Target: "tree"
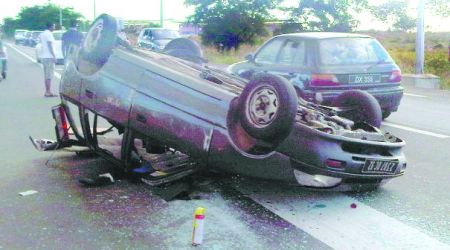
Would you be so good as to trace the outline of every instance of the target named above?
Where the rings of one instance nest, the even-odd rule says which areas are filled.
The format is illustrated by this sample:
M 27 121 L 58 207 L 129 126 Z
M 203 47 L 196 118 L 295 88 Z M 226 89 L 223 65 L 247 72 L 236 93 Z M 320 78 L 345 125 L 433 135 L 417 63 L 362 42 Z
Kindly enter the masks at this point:
M 326 31 L 349 32 L 353 30 L 359 23 L 353 18 L 352 11 L 356 11 L 367 5 L 367 1 L 365 0 L 300 0 L 298 7 L 292 8 L 289 9 L 290 17 L 288 21 L 283 24 L 282 28 L 286 26 L 287 32 L 296 31 Z
M 15 29 L 40 30 L 44 30 L 47 22 L 55 23 L 59 25 L 60 12 L 60 8 L 53 4 L 49 3 L 45 5 L 37 5 L 29 7 L 23 7 L 15 19 L 8 17 L 3 20 L 3 30 L 7 36 L 12 36 Z M 73 10 L 73 8 L 66 8 L 61 8 L 62 16 L 62 22 L 64 27 L 69 27 L 70 20 L 74 19 L 77 20 L 83 18 L 81 14 Z
M 392 1 L 386 2 L 380 5 L 372 6 L 369 7 L 371 13 L 379 20 L 392 26 L 395 30 L 408 31 L 415 28 L 416 24 L 416 20 L 407 15 L 407 11 L 408 5 L 407 1 L 403 0 L 396 0 Z
M 18 25 L 16 20 L 12 18 L 8 17 L 7 17 L 3 19 L 3 23 L 2 28 L 4 34 L 9 37 L 13 35 L 15 30 L 16 28 L 17 30 Z
M 448 0 L 429 0 L 425 3 L 427 3 L 427 7 L 429 7 L 433 12 L 434 13 L 443 17 L 449 17 L 450 15 L 450 1 Z
M 32 30 L 44 30 L 47 22 L 51 22 L 59 25 L 60 12 L 60 8 L 53 4 L 49 3 L 45 5 L 37 5 L 30 7 L 23 7 L 19 13 L 17 17 L 18 23 L 20 27 L 25 29 Z M 69 27 L 70 23 L 70 20 L 74 19 L 77 20 L 83 17 L 80 13 L 76 12 L 71 8 L 66 7 L 61 9 L 62 15 L 62 23 L 64 27 Z
M 202 41 L 205 45 L 214 45 L 220 50 L 230 50 L 231 48 L 238 49 L 242 43 L 246 43 L 253 44 L 258 36 L 266 34 L 264 23 L 270 16 L 269 10 L 274 8 L 282 0 L 250 0 L 246 1 L 238 0 L 185 0 L 185 5 L 190 5 L 195 7 L 194 13 L 188 21 L 201 27 L 202 31 L 201 35 Z

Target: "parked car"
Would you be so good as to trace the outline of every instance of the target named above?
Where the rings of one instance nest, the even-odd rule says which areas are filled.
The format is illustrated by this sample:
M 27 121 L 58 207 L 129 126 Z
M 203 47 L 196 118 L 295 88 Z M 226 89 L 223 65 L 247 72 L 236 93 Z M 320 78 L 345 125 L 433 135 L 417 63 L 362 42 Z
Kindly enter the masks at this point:
M 369 124 L 364 120 L 353 121 L 340 117 L 339 113 L 350 111 L 364 115 L 363 106 L 380 115 L 378 124 L 381 120 L 381 110 L 373 96 L 361 91 L 349 91 L 340 96 L 361 106 L 327 107 L 308 102 L 298 97 L 292 84 L 282 77 L 266 73 L 258 73 L 250 81 L 207 66 L 196 58 L 202 55 L 194 48 L 199 48 L 197 44 L 185 38 L 179 38 L 166 45 L 171 48 L 161 53 L 122 46 L 118 41 L 116 21 L 113 17 L 103 14 L 98 17 L 91 26 L 81 48 L 69 55 L 60 84 L 61 104 L 52 109 L 56 124 L 57 142 L 30 139 L 39 150 L 55 150 L 75 145 L 87 147 L 126 171 L 132 171 L 146 169 L 145 181 L 152 185 L 158 185 L 176 180 L 196 172 L 214 170 L 285 182 L 297 185 L 315 187 L 327 187 L 364 185 L 375 188 L 393 178 L 403 175 L 406 168 L 406 160 L 402 150 L 404 141 Z M 183 54 L 183 59 L 172 56 Z
M 403 88 L 400 84 L 402 78 L 400 70 L 388 53 L 376 39 L 366 35 L 342 33 L 312 32 L 310 33 L 296 33 L 277 36 L 272 38 L 262 45 L 255 53 L 246 57 L 246 61 L 229 66 L 228 71 L 234 74 L 247 78 L 258 72 L 268 72 L 285 77 L 293 84 L 299 96 L 309 101 L 326 105 L 332 105 L 335 98 L 345 91 L 353 89 L 363 90 L 373 95 L 378 101 L 382 109 L 383 119 L 398 109 L 403 93 Z
M 52 32 L 55 39 L 54 48 L 54 50 L 56 58 L 56 64 L 64 64 L 64 57 L 62 51 L 62 42 L 61 40 L 63 35 L 65 31 L 59 30 L 58 31 L 54 31 Z M 39 42 L 35 47 L 35 54 L 37 62 L 41 62 L 40 56 L 40 52 L 43 45 Z
M 26 45 L 31 47 L 35 47 L 39 42 L 39 37 L 42 32 L 43 31 L 31 31 L 30 34 L 31 35 L 27 37 Z
M 31 38 L 32 32 L 33 31 L 26 31 L 24 34 L 24 40 L 22 44 L 26 46 L 28 46 L 28 43 Z
M 0 70 L 2 79 L 6 79 L 7 75 L 7 60 L 8 62 L 7 50 L 5 46 L 4 46 L 2 41 L 0 39 Z
M 151 50 L 162 51 L 167 44 L 172 40 L 180 37 L 180 35 L 177 31 L 168 29 L 158 28 L 144 28 L 146 29 L 142 29 L 139 35 L 138 40 L 138 46 L 142 48 L 150 49 Z
M 17 45 L 22 44 L 22 45 L 24 44 L 26 40 L 25 36 L 26 32 L 29 32 L 26 30 L 20 29 L 16 29 L 18 30 L 15 30 L 14 36 L 15 44 Z

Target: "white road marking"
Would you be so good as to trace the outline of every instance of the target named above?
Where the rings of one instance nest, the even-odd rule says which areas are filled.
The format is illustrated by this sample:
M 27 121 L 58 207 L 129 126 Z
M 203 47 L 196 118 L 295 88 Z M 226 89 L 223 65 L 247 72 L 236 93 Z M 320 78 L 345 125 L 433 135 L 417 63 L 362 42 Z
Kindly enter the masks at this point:
M 450 135 L 445 135 L 427 131 L 409 127 L 392 123 L 388 122 L 383 122 L 382 124 L 387 126 L 401 129 L 412 132 L 421 134 L 438 138 L 443 139 L 445 139 L 450 138 Z
M 257 203 L 324 243 L 335 249 L 450 249 L 449 246 L 422 232 L 382 213 L 352 198 L 340 193 L 328 192 L 317 193 L 299 190 L 295 191 L 283 190 L 273 191 L 273 187 L 256 187 L 250 183 L 240 183 L 237 189 Z M 352 203 L 356 204 L 356 208 L 351 208 Z
M 6 45 L 15 50 L 15 51 L 23 56 L 29 60 L 35 63 L 42 68 L 43 67 L 42 64 L 37 63 L 36 60 L 25 53 L 23 52 L 15 46 L 11 44 L 6 44 Z M 59 79 L 61 79 L 61 74 L 55 71 L 54 74 L 55 77 Z
M 429 98 L 427 96 L 415 94 L 409 93 L 404 93 L 405 96 L 417 97 L 422 98 Z

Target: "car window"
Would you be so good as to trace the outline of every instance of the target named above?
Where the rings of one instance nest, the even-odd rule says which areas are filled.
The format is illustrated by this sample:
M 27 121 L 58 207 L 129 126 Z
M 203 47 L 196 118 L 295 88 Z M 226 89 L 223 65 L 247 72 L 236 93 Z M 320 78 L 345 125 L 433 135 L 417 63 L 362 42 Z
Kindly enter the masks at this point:
M 286 42 L 281 49 L 277 60 L 279 64 L 290 65 L 304 65 L 305 57 L 305 45 L 304 41 L 300 41 L 288 40 Z
M 392 61 L 392 60 L 383 47 L 373 38 L 335 38 L 331 39 L 326 39 L 319 42 L 319 51 L 320 63 L 324 65 L 343 65 L 366 64 L 375 63 L 383 61 Z
M 267 44 L 263 47 L 259 51 L 255 57 L 255 62 L 258 63 L 275 64 L 277 55 L 284 41 L 283 39 L 274 39 Z
M 173 30 L 154 30 L 153 33 L 154 37 L 159 40 L 162 39 L 174 39 L 180 37 L 179 33 L 177 31 Z

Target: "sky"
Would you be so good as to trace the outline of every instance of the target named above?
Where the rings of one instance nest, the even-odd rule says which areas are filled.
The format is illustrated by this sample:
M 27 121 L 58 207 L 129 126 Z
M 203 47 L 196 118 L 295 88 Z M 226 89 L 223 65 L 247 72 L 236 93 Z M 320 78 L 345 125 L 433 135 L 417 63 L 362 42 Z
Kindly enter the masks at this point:
M 159 20 L 160 4 L 160 0 L 76 0 L 51 0 L 50 2 L 63 7 L 72 7 L 77 11 L 83 14 L 86 19 L 92 20 L 94 15 L 94 1 L 97 15 L 103 13 L 107 13 L 116 17 L 120 17 L 126 20 Z M 46 4 L 50 0 L 1 0 L 0 9 L 0 20 L 6 17 L 15 17 L 20 11 L 21 7 Z M 184 0 L 163 0 L 164 6 L 164 19 L 174 19 L 178 21 L 184 21 L 187 16 L 193 13 L 193 8 L 189 8 L 184 5 Z M 427 12 L 425 21 L 426 21 L 427 30 L 436 31 L 450 31 L 450 25 L 441 25 L 444 23 L 450 24 L 450 18 L 445 19 L 433 16 Z M 375 29 L 386 30 L 388 26 L 372 18 L 365 13 L 360 13 L 357 17 L 360 22 L 359 30 Z M 410 8 L 411 15 L 415 15 L 417 10 L 413 7 L 417 5 L 418 0 L 410 0 L 411 10 Z M 295 0 L 285 0 L 284 5 L 294 5 L 299 1 Z M 376 3 L 382 2 L 384 0 L 369 0 L 369 2 Z

